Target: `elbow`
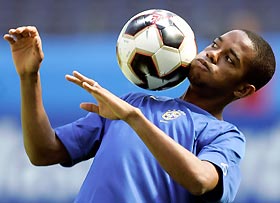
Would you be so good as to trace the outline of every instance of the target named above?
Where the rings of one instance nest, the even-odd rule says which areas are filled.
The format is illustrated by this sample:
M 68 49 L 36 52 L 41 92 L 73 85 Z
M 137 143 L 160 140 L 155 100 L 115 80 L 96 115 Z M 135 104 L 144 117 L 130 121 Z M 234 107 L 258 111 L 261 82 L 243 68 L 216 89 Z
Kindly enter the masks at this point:
M 184 186 L 191 194 L 195 196 L 199 196 L 203 195 L 208 192 L 212 190 L 216 187 L 216 180 L 204 174 L 198 175 L 197 173 L 197 175 L 193 180 L 191 184 L 189 184 L 189 183 Z
M 33 159 L 29 159 L 32 165 L 37 166 L 46 166 L 49 164 L 47 164 L 42 161 Z
M 187 190 L 193 195 L 196 196 L 200 196 L 206 193 L 207 191 L 208 193 L 208 188 L 206 184 L 205 185 L 204 181 L 196 181 L 193 185 L 193 187 L 191 187 Z
M 44 144 L 42 145 L 28 144 L 28 142 L 25 142 L 24 145 L 25 151 L 32 165 L 37 166 L 45 166 L 61 163 L 61 159 L 62 161 L 68 157 L 65 155 L 68 155 L 65 149 L 61 147 L 60 148 L 58 147 L 62 145 L 58 145 L 55 143 Z
M 43 152 L 40 150 L 33 149 L 25 147 L 25 150 L 31 164 L 35 166 L 45 166 L 50 165 L 49 160 L 47 157 L 48 153 L 44 152 Z
M 200 196 L 213 190 L 214 189 L 215 189 L 219 182 L 220 178 L 217 168 L 213 165 L 206 162 L 207 166 L 205 171 L 205 169 L 199 172 L 196 172 L 194 175 L 192 186 L 189 187 L 189 192 L 194 195 L 196 196 Z
M 34 166 L 44 166 L 40 161 L 33 159 L 29 158 L 30 163 Z
M 49 165 L 44 158 L 41 157 L 37 155 L 28 154 L 27 152 L 27 155 L 31 164 L 35 166 L 45 166 Z
M 37 166 L 47 166 L 61 163 L 68 162 L 70 159 L 69 155 L 65 148 L 58 148 L 61 150 L 57 150 L 57 148 L 26 148 L 25 146 L 26 152 L 26 153 L 32 165 Z

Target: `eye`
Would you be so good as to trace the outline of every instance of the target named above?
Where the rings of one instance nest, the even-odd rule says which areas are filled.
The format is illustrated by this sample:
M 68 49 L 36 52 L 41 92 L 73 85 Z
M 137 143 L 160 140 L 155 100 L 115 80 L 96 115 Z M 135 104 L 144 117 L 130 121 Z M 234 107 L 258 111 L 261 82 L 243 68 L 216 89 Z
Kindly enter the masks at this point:
M 234 62 L 229 56 L 225 56 L 226 61 L 229 62 L 229 63 L 234 65 Z
M 218 48 L 218 46 L 216 42 L 214 40 L 211 45 L 212 48 Z

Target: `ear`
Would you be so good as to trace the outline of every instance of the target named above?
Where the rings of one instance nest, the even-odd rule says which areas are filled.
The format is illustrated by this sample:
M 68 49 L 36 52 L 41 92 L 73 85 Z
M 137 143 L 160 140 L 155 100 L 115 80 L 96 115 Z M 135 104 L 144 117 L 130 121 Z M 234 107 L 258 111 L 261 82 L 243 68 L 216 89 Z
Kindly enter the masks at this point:
M 242 84 L 244 85 L 239 86 L 237 90 L 235 91 L 234 92 L 234 96 L 239 99 L 239 98 L 243 98 L 248 96 L 251 95 L 256 92 L 256 89 L 254 85 L 248 84 Z

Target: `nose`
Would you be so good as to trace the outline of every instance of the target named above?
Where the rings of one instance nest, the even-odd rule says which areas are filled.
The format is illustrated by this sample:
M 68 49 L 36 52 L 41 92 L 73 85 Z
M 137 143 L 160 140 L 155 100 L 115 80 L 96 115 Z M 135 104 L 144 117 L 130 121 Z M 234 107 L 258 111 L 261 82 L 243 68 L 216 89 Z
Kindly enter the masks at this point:
M 219 51 L 217 50 L 209 50 L 206 54 L 206 56 L 210 59 L 211 63 L 216 64 L 218 61 Z

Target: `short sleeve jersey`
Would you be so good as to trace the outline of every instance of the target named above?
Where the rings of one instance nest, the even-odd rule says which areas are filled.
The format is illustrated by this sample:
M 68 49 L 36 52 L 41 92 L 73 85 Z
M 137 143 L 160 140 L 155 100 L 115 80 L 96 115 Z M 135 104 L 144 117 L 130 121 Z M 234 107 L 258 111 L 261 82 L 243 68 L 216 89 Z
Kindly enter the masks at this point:
M 243 134 L 233 125 L 227 122 L 219 120 L 200 108 L 194 105 L 177 98 L 173 98 L 158 96 L 154 96 L 142 93 L 130 93 L 121 98 L 127 102 L 140 109 L 145 116 L 153 123 L 178 143 L 202 160 L 206 160 L 212 163 L 218 168 L 221 173 L 220 177 L 221 185 L 218 192 L 211 192 L 201 197 L 194 197 L 184 188 L 172 179 L 158 163 L 149 150 L 138 136 L 128 124 L 120 120 L 109 120 L 91 112 L 87 116 L 67 125 L 59 127 L 55 129 L 56 134 L 65 146 L 71 158 L 71 163 L 61 164 L 65 166 L 71 166 L 81 161 L 93 158 L 93 162 L 77 196 L 75 202 L 129 203 L 134 202 L 140 203 L 163 202 L 169 203 L 174 202 L 178 203 L 185 202 L 229 202 L 233 201 L 238 189 L 240 182 L 240 171 L 239 164 L 244 155 L 245 147 L 245 139 Z

